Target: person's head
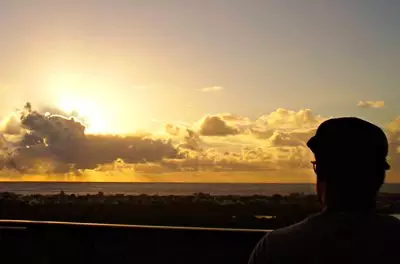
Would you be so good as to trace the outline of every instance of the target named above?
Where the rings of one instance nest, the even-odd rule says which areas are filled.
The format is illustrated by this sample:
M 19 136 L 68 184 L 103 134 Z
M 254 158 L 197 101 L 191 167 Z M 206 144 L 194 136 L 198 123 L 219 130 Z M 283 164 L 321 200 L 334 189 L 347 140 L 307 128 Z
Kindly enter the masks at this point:
M 346 117 L 327 120 L 322 123 L 317 130 L 316 134 L 307 142 L 307 145 L 315 155 L 314 168 L 317 178 L 317 191 L 320 201 L 328 208 L 335 208 L 341 210 L 359 210 L 372 209 L 375 205 L 376 195 L 384 181 L 385 173 L 390 167 L 386 160 L 388 152 L 388 142 L 385 134 L 379 127 L 358 118 Z

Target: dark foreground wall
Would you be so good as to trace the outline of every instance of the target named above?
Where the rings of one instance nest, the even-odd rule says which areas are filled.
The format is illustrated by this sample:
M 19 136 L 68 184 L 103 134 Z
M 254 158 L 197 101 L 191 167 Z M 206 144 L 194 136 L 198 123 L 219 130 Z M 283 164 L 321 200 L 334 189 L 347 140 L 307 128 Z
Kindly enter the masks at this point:
M 194 229 L 164 228 L 116 226 L 77 225 L 73 224 L 54 224 L 0 221 L 0 257 L 3 263 L 126 263 L 233 263 L 246 263 L 253 247 L 265 232 L 234 231 L 230 230 Z

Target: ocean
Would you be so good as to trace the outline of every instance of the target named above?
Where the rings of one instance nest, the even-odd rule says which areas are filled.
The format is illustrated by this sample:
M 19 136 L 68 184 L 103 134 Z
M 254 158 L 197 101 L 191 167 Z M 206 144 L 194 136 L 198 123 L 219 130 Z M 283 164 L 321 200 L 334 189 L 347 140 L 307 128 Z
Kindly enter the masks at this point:
M 303 183 L 285 184 L 263 184 L 223 183 L 109 183 L 87 182 L 88 183 L 77 182 L 0 182 L 0 192 L 12 192 L 20 194 L 56 194 L 63 191 L 67 194 L 95 194 L 101 192 L 105 194 L 114 194 L 137 195 L 143 194 L 154 195 L 189 195 L 201 192 L 216 195 L 239 195 L 243 196 L 256 195 L 270 195 L 277 194 L 286 195 L 292 193 L 298 193 L 311 194 L 315 193 L 315 185 Z M 381 192 L 390 193 L 400 193 L 400 184 L 386 184 L 381 188 Z

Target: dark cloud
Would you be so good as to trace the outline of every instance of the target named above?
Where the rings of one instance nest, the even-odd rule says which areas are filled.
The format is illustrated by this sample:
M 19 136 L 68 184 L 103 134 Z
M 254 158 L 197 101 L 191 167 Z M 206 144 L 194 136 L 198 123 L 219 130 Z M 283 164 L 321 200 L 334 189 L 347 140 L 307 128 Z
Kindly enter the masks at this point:
M 219 116 L 208 116 L 201 122 L 199 133 L 203 136 L 220 136 L 235 135 L 239 133 L 239 129 L 230 126 Z
M 11 143 L 16 149 L 12 154 L 12 162 L 11 167 L 15 167 L 24 172 L 31 172 L 40 167 L 40 171 L 65 172 L 74 169 L 95 169 L 99 164 L 111 163 L 117 159 L 121 159 L 127 163 L 150 162 L 160 161 L 164 158 L 179 158 L 178 152 L 172 145 L 170 141 L 164 140 L 155 140 L 147 137 L 139 136 L 89 135 L 85 135 L 85 126 L 79 121 L 72 117 L 67 117 L 59 115 L 43 114 L 33 110 L 29 102 L 22 111 L 19 124 L 21 129 L 21 140 Z M 8 162 L 3 162 L 3 164 L 11 164 Z
M 201 149 L 199 145 L 203 142 L 202 141 L 200 137 L 197 133 L 190 129 L 186 129 L 186 133 L 183 139 L 183 142 L 177 147 L 180 149 L 187 149 L 197 151 Z
M 44 106 L 40 106 L 37 111 L 41 113 L 48 113 L 52 115 L 70 116 L 72 116 L 77 117 L 78 113 L 68 113 L 54 106 L 42 105 Z
M 177 145 L 177 149 L 181 152 L 186 152 L 186 150 L 195 151 L 200 150 L 200 145 L 202 142 L 201 138 L 200 138 L 199 134 L 192 129 L 180 125 L 172 124 L 171 125 L 170 123 L 165 125 L 165 130 L 169 136 L 178 138 Z
M 86 126 L 88 122 L 87 121 L 86 117 L 81 115 L 75 110 L 68 112 L 64 111 L 57 107 L 55 106 L 43 105 L 38 108 L 38 112 L 43 114 L 46 115 L 54 115 L 66 117 L 73 118 L 80 121 L 80 122 Z

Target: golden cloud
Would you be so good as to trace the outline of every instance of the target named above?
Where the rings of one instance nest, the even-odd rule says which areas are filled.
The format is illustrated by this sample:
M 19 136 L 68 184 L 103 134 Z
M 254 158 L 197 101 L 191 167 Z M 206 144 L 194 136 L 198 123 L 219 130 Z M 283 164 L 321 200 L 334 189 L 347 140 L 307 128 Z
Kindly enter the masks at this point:
M 224 87 L 220 86 L 209 86 L 211 87 L 206 87 L 199 89 L 199 91 L 204 92 L 215 92 L 220 91 L 224 89 Z
M 379 108 L 383 108 L 385 104 L 384 101 L 359 101 L 357 104 L 358 107 L 365 108 L 373 108 L 377 109 Z
M 206 116 L 202 121 L 200 125 L 199 134 L 203 136 L 221 136 L 234 135 L 239 134 L 239 130 L 238 129 L 227 124 L 227 122 L 223 120 L 220 116 Z
M 6 168 L 7 175 L 33 175 L 38 179 L 39 175 L 64 175 L 62 179 L 79 180 L 79 178 L 92 180 L 97 177 L 101 179 L 115 179 L 140 181 L 153 180 L 159 175 L 160 179 L 166 180 L 167 174 L 174 179 L 184 180 L 185 174 L 189 180 L 203 181 L 194 174 L 210 179 L 206 175 L 224 175 L 225 179 L 234 179 L 225 175 L 238 175 L 265 182 L 270 175 L 286 177 L 285 174 L 309 177 L 312 172 L 310 162 L 313 158 L 312 154 L 305 144 L 310 137 L 314 135 L 319 124 L 328 118 L 314 114 L 310 109 L 291 110 L 280 108 L 264 115 L 254 121 L 247 117 L 226 113 L 210 115 L 191 125 L 186 125 L 169 123 L 164 126 L 165 133 L 157 139 L 151 134 L 125 136 L 109 135 L 86 135 L 85 126 L 75 117 L 68 117 L 56 112 L 47 114 L 35 111 L 29 105 L 21 113 L 12 115 L 1 122 L 0 147 L 1 151 L 0 166 Z M 386 128 L 391 146 L 390 160 L 394 173 L 400 172 L 400 155 L 397 151 L 400 147 L 400 117 L 391 122 Z M 262 176 L 268 177 L 263 181 Z

